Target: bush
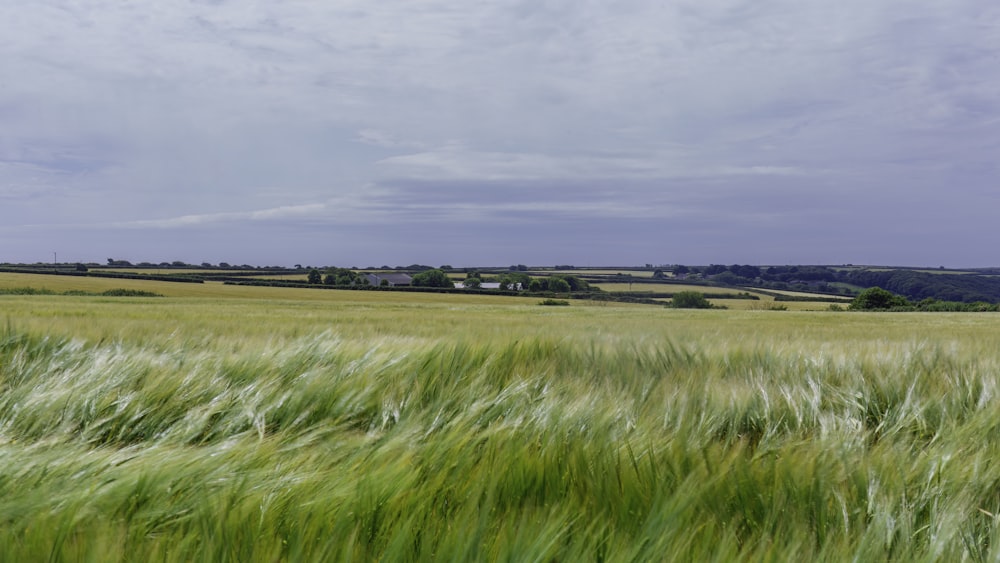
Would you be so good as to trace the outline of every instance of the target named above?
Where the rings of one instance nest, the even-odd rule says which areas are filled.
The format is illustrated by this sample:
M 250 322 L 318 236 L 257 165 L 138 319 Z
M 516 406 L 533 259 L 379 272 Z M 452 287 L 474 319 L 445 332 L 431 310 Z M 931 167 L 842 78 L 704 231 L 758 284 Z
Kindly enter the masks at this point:
M 849 310 L 890 310 L 911 307 L 911 305 L 907 299 L 879 287 L 872 287 L 863 291 L 853 300 L 849 306 Z
M 702 293 L 691 291 L 682 291 L 675 294 L 670 302 L 669 306 L 673 308 L 700 309 L 705 309 L 712 308 L 711 304 Z
M 786 305 L 772 301 L 758 301 L 751 304 L 748 310 L 761 311 L 786 311 L 789 309 Z
M 8 288 L 0 289 L 0 295 L 53 295 L 56 293 L 51 290 L 45 289 L 44 288 L 40 289 L 29 287 L 17 287 L 15 288 Z
M 129 289 L 118 288 L 114 289 L 110 289 L 99 294 L 102 296 L 125 297 L 163 297 L 163 295 L 158 293 L 148 291 Z
M 570 304 L 569 302 L 564 300 L 550 299 L 545 299 L 538 304 L 541 306 L 569 306 Z

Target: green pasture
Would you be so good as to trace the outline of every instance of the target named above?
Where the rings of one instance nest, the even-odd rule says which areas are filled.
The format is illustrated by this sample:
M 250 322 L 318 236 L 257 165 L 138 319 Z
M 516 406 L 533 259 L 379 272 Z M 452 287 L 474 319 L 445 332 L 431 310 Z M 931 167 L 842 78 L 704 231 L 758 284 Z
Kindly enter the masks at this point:
M 828 295 L 827 294 L 819 295 L 815 293 L 785 290 L 775 290 L 767 289 L 761 291 L 793 297 L 802 297 L 806 298 L 815 297 L 831 298 L 841 300 L 847 302 L 851 301 L 853 298 L 848 296 Z M 754 292 L 751 288 L 749 291 Z
M 536 272 L 546 274 L 560 274 L 578 276 L 615 276 L 619 274 L 639 278 L 651 279 L 654 272 L 653 270 L 625 270 L 603 269 L 574 269 L 572 270 L 532 270 L 527 273 Z M 672 272 L 663 272 L 668 276 L 672 276 Z
M 292 281 L 304 283 L 308 282 L 308 273 L 304 273 L 300 274 L 287 274 L 265 275 L 260 275 L 248 276 L 247 279 L 277 280 L 288 281 Z
M 695 291 L 709 296 L 715 294 L 732 294 L 746 291 L 764 298 L 769 296 L 755 293 L 751 290 L 745 290 L 741 288 L 709 286 L 705 285 L 670 283 L 651 283 L 647 282 L 641 283 L 611 283 L 597 282 L 590 285 L 609 292 L 633 292 L 637 293 L 644 292 L 651 293 L 655 292 L 672 293 L 683 291 Z
M 159 268 L 155 267 L 145 268 L 98 267 L 90 267 L 89 271 L 96 272 L 119 273 L 142 275 L 163 275 L 192 274 L 196 275 L 205 274 L 226 275 L 251 273 L 256 270 L 216 269 L 206 268 Z
M 79 283 L 157 291 L 161 298 L 0 295 L 0 556 L 5 561 L 873 561 L 989 561 L 1000 559 L 1000 464 L 1000 334 L 997 314 L 850 313 L 742 310 L 674 310 L 661 307 L 573 303 L 568 307 L 543 307 L 525 298 L 179 284 L 3 274 L 0 288 Z

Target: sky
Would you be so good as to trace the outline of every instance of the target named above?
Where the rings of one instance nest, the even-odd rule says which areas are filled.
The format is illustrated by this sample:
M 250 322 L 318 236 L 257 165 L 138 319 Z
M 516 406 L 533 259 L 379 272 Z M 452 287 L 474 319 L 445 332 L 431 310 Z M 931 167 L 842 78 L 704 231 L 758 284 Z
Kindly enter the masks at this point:
M 0 262 L 176 261 L 270 265 L 429 265 L 870 264 L 961 267 L 1000 266 L 1000 3 L 993 0 L 479 0 L 464 2 L 437 0 L 177 0 L 156 3 L 121 0 L 0 0 Z

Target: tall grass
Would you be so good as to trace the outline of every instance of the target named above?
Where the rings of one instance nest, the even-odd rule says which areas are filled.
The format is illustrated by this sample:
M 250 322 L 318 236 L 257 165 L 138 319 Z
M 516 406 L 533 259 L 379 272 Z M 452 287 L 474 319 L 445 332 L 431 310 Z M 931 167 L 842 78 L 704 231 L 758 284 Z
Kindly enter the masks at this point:
M 1000 350 L 982 318 L 781 313 L 687 312 L 625 308 L 479 308 L 471 319 L 447 306 L 373 306 L 362 315 L 349 307 L 307 317 L 296 304 L 259 304 L 281 329 L 266 337 L 225 307 L 202 304 L 212 319 L 197 325 L 192 304 L 112 304 L 80 300 L 81 313 L 117 312 L 96 322 L 105 328 L 84 338 L 42 329 L 17 315 L 0 338 L 0 560 L 132 561 L 467 560 L 995 560 L 1000 506 L 1000 413 L 997 409 Z M 158 319 L 157 327 L 134 331 L 142 319 Z M 288 318 L 300 319 L 303 330 L 289 329 Z

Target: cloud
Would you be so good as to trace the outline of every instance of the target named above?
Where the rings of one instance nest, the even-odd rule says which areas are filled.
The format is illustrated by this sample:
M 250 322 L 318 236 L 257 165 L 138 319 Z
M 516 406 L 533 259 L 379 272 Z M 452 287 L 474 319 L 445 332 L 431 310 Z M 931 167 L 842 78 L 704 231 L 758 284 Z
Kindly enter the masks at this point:
M 385 148 L 418 147 L 422 146 L 418 143 L 403 141 L 390 133 L 376 129 L 364 129 L 358 132 L 358 141 L 362 143 Z
M 763 164 L 729 164 L 721 165 L 703 161 L 689 151 L 673 151 L 590 154 L 566 154 L 475 151 L 457 142 L 429 151 L 389 157 L 378 162 L 388 173 L 389 177 L 402 177 L 426 180 L 534 180 L 610 178 L 628 180 L 657 178 L 662 179 L 713 176 L 762 175 L 793 175 L 806 173 L 794 167 Z
M 181 216 L 164 219 L 146 220 L 139 220 L 117 223 L 112 226 L 119 228 L 133 228 L 137 229 L 154 228 L 178 228 L 222 223 L 268 221 L 313 216 L 325 210 L 326 206 L 322 204 L 305 204 L 307 205 L 289 206 L 245 212 L 231 212 Z
M 664 230 L 657 216 L 697 233 L 707 255 L 752 244 L 754 230 L 784 233 L 788 255 L 799 253 L 799 241 L 827 233 L 812 249 L 840 247 L 839 226 L 860 219 L 844 202 L 860 196 L 908 203 L 912 216 L 957 226 L 941 230 L 957 248 L 990 237 L 989 231 L 968 234 L 969 214 L 993 206 L 1000 139 L 1000 9 L 988 0 L 906 0 L 822 2 L 722 0 L 512 3 L 498 0 L 464 3 L 423 0 L 256 3 L 212 1 L 142 4 L 93 0 L 41 0 L 0 9 L 0 120 L 0 219 L 7 232 L 28 225 L 54 225 L 68 231 L 82 224 L 128 226 L 140 246 L 144 231 L 205 228 L 314 229 L 295 242 L 323 253 L 322 230 L 372 228 L 387 252 L 426 235 L 459 228 L 471 240 L 489 239 L 467 229 L 475 221 L 532 234 L 531 243 L 562 240 L 548 222 L 597 221 L 611 233 L 650 228 L 649 241 Z M 879 222 L 874 214 L 864 219 L 869 237 L 909 229 L 907 216 Z M 588 247 L 596 254 L 616 259 L 619 246 L 643 239 L 609 237 Z M 43 237 L 3 246 L 0 253 L 53 246 Z M 702 228 L 714 216 L 734 230 Z M 530 244 L 511 235 L 511 249 Z

